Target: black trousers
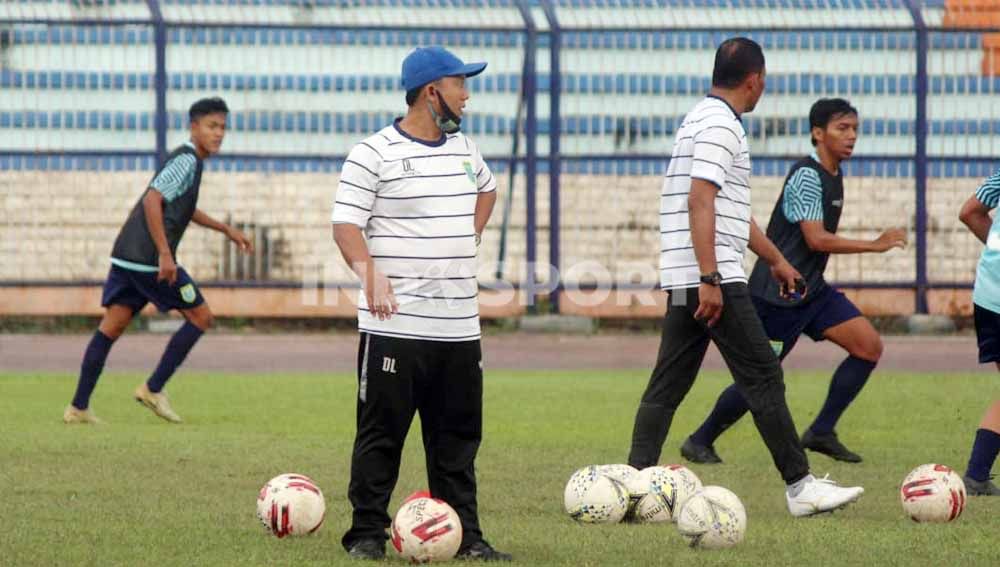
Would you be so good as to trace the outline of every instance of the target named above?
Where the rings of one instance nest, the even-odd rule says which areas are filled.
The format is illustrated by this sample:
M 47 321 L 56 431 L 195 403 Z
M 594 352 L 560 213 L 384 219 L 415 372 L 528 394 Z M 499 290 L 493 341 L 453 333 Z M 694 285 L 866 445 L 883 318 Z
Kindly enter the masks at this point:
M 353 508 L 353 524 L 341 541 L 347 550 L 360 538 L 386 539 L 391 520 L 388 510 L 391 494 L 397 482 L 403 445 L 416 411 L 420 415 L 429 489 L 433 497 L 444 500 L 455 509 L 463 525 L 463 545 L 482 539 L 478 521 L 474 461 L 480 444 L 482 431 L 482 386 L 481 347 L 479 341 L 451 342 L 404 339 L 362 333 L 358 359 L 357 433 L 354 446 L 348 495 Z
M 639 469 L 657 464 L 675 412 L 693 384 L 711 339 L 718 347 L 741 393 L 748 403 L 756 426 L 771 454 L 774 462 L 786 483 L 796 482 L 808 474 L 808 461 L 802 448 L 786 401 L 782 370 L 754 308 L 747 286 L 742 283 L 722 284 L 723 310 L 719 321 L 711 328 L 693 318 L 699 304 L 697 288 L 669 291 L 668 309 L 664 321 L 657 362 L 642 398 L 635 420 L 629 464 Z

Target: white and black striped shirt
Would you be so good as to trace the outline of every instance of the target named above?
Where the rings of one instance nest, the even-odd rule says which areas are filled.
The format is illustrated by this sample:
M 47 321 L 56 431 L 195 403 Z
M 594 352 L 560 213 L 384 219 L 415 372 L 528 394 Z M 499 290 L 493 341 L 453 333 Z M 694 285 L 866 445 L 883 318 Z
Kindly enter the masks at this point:
M 480 339 L 474 215 L 478 194 L 496 191 L 496 181 L 475 144 L 462 133 L 447 135 L 433 143 L 414 139 L 398 128 L 398 120 L 352 148 L 343 167 L 333 209 L 332 223 L 353 223 L 364 230 L 368 247 L 378 269 L 390 279 L 400 310 L 388 320 L 380 321 L 369 312 L 364 294 L 360 293 L 358 319 L 361 332 L 402 338 L 447 341 L 466 341 Z
M 692 179 L 704 179 L 719 188 L 715 201 L 715 247 L 717 264 L 724 283 L 748 281 L 742 264 L 749 237 L 751 215 L 750 198 L 750 183 L 751 163 L 746 133 L 738 116 L 726 101 L 710 95 L 695 106 L 686 116 L 676 135 L 674 147 L 662 188 L 660 211 L 661 252 L 660 256 L 661 288 L 666 289 L 698 287 L 700 273 L 693 247 L 689 223 L 688 202 Z

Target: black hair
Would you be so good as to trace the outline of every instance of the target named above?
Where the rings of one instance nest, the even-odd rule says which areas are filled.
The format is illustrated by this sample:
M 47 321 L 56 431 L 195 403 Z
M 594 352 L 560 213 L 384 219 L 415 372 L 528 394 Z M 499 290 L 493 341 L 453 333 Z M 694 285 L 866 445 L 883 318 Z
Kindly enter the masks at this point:
M 210 114 L 219 113 L 228 114 L 229 110 L 224 100 L 218 97 L 210 97 L 201 99 L 192 104 L 189 110 L 189 118 L 191 122 L 195 122 L 202 117 Z
M 825 98 L 817 101 L 813 104 L 810 110 L 809 117 L 810 131 L 814 128 L 820 128 L 824 129 L 828 126 L 830 122 L 840 117 L 851 115 L 858 115 L 857 109 L 851 105 L 849 101 L 841 98 Z M 817 141 L 815 137 L 811 137 L 811 142 L 813 146 L 817 146 Z
M 416 102 L 419 95 L 421 91 L 422 87 L 418 87 L 410 90 L 406 92 L 405 99 L 407 106 L 413 106 Z
M 742 37 L 736 37 L 725 40 L 719 47 L 716 53 L 712 81 L 713 87 L 734 88 L 741 84 L 749 75 L 762 72 L 765 66 L 765 59 L 761 46 L 753 40 Z

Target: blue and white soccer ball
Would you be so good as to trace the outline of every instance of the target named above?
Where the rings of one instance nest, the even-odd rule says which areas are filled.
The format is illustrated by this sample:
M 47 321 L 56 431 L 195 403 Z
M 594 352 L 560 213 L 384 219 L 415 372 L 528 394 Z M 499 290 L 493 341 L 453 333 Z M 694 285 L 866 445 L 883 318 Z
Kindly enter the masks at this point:
M 574 520 L 585 523 L 619 523 L 628 511 L 629 495 L 625 485 L 610 476 L 600 473 L 600 466 L 592 465 L 578 470 L 571 476 L 564 490 L 564 506 L 566 511 Z
M 735 546 L 743 540 L 747 527 L 747 518 L 745 509 L 739 498 L 730 490 L 717 486 L 706 486 L 688 499 L 683 506 L 677 519 L 678 530 L 686 539 L 691 547 L 709 549 L 719 549 Z

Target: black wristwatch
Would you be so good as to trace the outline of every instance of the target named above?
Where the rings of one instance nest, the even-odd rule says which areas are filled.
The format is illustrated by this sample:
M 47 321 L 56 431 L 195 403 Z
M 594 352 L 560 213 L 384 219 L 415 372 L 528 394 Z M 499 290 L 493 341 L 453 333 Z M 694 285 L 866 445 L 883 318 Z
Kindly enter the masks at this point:
M 700 276 L 700 282 L 714 286 L 718 286 L 721 284 L 722 278 L 721 274 L 717 271 L 714 271 Z

